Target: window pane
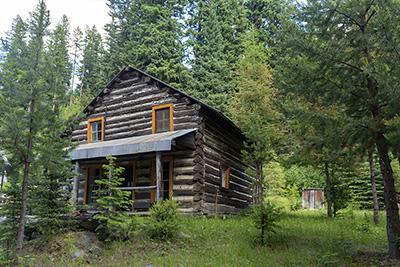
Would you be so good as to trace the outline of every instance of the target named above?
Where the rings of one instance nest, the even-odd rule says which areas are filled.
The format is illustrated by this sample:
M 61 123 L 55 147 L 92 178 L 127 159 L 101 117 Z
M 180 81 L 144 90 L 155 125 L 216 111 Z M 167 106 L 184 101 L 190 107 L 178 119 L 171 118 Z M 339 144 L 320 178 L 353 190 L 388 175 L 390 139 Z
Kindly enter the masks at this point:
M 220 174 L 221 178 L 221 187 L 228 188 L 227 182 L 228 184 L 229 180 L 229 167 L 227 166 L 222 165 L 221 168 Z
M 91 132 L 93 133 L 97 131 L 96 123 L 93 123 L 92 121 L 91 126 Z
M 224 167 L 222 167 L 221 172 L 221 185 L 222 187 L 226 187 L 226 168 Z
M 155 115 L 156 113 L 156 127 L 155 131 L 158 132 L 170 131 L 170 108 L 163 108 L 165 109 L 160 109 L 156 110 Z
M 91 138 L 92 142 L 102 141 L 102 122 L 100 121 L 96 121 L 91 123 Z

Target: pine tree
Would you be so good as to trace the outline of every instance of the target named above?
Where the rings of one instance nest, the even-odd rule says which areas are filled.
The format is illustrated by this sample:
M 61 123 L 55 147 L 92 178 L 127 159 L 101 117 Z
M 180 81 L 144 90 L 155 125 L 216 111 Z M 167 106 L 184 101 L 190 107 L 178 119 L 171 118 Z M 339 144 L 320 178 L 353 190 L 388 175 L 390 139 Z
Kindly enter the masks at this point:
M 78 27 L 74 29 L 72 40 L 73 44 L 73 59 L 72 78 L 70 92 L 70 101 L 69 105 L 72 110 L 73 97 L 74 95 L 75 85 L 75 79 L 77 67 L 77 61 L 79 57 L 81 50 L 83 34 L 82 30 Z
M 301 98 L 316 103 L 322 107 L 339 108 L 340 112 L 338 120 L 344 122 L 340 128 L 341 142 L 346 147 L 361 147 L 374 143 L 378 152 L 381 172 L 383 177 L 387 223 L 387 235 L 389 246 L 389 257 L 400 260 L 400 253 L 398 239 L 400 235 L 400 225 L 393 173 L 389 151 L 396 148 L 393 154 L 397 155 L 397 149 L 392 141 L 398 132 L 399 121 L 396 115 L 399 109 L 398 82 L 396 76 L 398 65 L 394 59 L 399 57 L 397 53 L 399 34 L 396 29 L 400 24 L 398 5 L 397 1 L 375 2 L 361 2 L 357 1 L 333 2 L 325 1 L 310 1 L 300 7 L 299 12 L 283 31 L 285 42 L 283 49 L 288 53 L 278 65 L 283 67 L 276 73 L 280 75 L 277 79 L 284 94 L 293 101 Z
M 193 59 L 191 62 L 191 79 L 185 88 L 187 92 L 200 100 L 220 110 L 225 114 L 229 113 L 228 103 L 232 100 L 230 93 L 234 87 L 233 79 L 234 75 L 233 64 L 230 60 L 232 53 L 226 52 L 229 45 L 223 34 L 220 20 L 217 12 L 218 6 L 216 1 L 199 1 L 195 17 L 191 23 L 197 27 L 191 29 L 191 39 L 190 43 L 193 50 Z
M 108 0 L 107 6 L 109 7 L 109 15 L 111 18 L 111 22 L 106 24 L 105 27 L 106 35 L 105 39 L 106 51 L 106 55 L 103 59 L 103 71 L 105 72 L 107 80 L 111 80 L 117 73 L 120 69 L 127 65 L 126 62 L 122 62 L 121 54 L 123 53 L 125 44 L 128 40 L 129 35 L 127 19 L 128 17 L 128 11 L 130 6 L 131 0 Z M 132 61 L 127 63 L 131 65 L 135 65 Z
M 248 151 L 245 151 L 246 160 L 255 167 L 255 173 L 256 181 L 254 185 L 255 196 L 256 202 L 262 202 L 265 179 L 263 169 L 276 155 L 274 150 L 277 146 L 279 138 L 279 129 L 277 125 L 280 115 L 275 109 L 273 105 L 275 90 L 271 85 L 271 77 L 267 62 L 267 53 L 254 28 L 247 37 L 244 43 L 244 55 L 239 61 L 236 67 L 237 72 L 235 82 L 237 85 L 237 91 L 234 95 L 234 100 L 232 104 L 232 113 L 237 124 L 249 140 L 246 144 Z
M 175 87 L 180 87 L 187 76 L 187 70 L 183 63 L 184 52 L 182 42 L 182 25 L 179 20 L 182 18 L 185 1 L 162 1 L 156 0 L 152 1 L 137 0 L 133 1 L 109 1 L 108 5 L 111 8 L 112 22 L 105 27 L 108 34 L 107 41 L 108 48 L 107 59 L 110 61 L 107 68 L 108 73 L 110 68 L 115 66 L 114 72 L 124 66 L 129 64 L 138 68 Z
M 69 25 L 68 18 L 64 15 L 61 20 L 56 26 L 54 30 L 50 32 L 49 38 L 47 42 L 47 54 L 45 59 L 47 62 L 47 81 L 50 86 L 50 90 L 53 95 L 53 107 L 58 109 L 62 106 L 66 105 L 68 98 L 67 92 L 71 75 L 71 66 L 68 49 L 69 49 Z
M 27 82 L 27 76 L 22 72 L 26 71 L 26 58 L 28 53 L 27 40 L 27 26 L 23 20 L 17 15 L 13 22 L 11 31 L 7 32 L 7 36 L 6 40 L 2 40 L 3 42 L 3 51 L 5 55 L 2 62 L 0 75 L 1 93 L 4 96 L 8 98 L 18 98 L 23 96 L 16 95 L 15 91 L 16 92 L 21 91 L 20 85 L 21 87 L 22 83 L 15 82 L 24 78 L 23 82 Z
M 96 96 L 99 91 L 105 87 L 106 83 L 106 79 L 105 75 L 103 71 L 102 62 L 105 52 L 104 50 L 102 38 L 100 34 L 97 30 L 95 26 L 91 27 L 91 28 L 87 26 L 85 30 L 83 43 L 82 56 L 80 67 L 78 69 L 78 76 L 80 80 L 79 89 L 79 97 L 82 97 L 83 94 L 90 98 Z
M 68 162 L 63 159 L 68 155 L 65 147 L 70 146 L 68 139 L 60 140 L 60 136 L 64 132 L 66 124 L 58 119 L 58 108 L 60 104 L 54 99 L 65 99 L 69 73 L 64 63 L 69 62 L 66 58 L 66 36 L 65 25 L 56 27 L 53 37 L 49 37 L 47 45 L 44 40 L 48 36 L 50 20 L 49 15 L 44 1 L 40 1 L 30 19 L 25 24 L 19 17 L 15 22 L 4 47 L 5 57 L 1 65 L 1 80 L 0 109 L 2 116 L 0 116 L 0 135 L 2 147 L 9 158 L 10 165 L 8 170 L 11 185 L 7 193 L 11 196 L 5 205 L 4 211 L 11 219 L 6 223 L 14 223 L 15 213 L 19 213 L 17 224 L 6 225 L 17 235 L 14 258 L 15 263 L 18 264 L 22 251 L 24 232 L 26 225 L 26 214 L 32 214 L 47 206 L 41 206 L 42 200 L 47 199 L 47 203 L 54 202 L 55 198 L 51 191 L 38 195 L 37 201 L 32 201 L 35 191 L 46 187 L 51 184 L 52 189 L 58 187 L 56 182 L 65 179 L 64 171 Z M 49 74 L 49 69 L 55 66 L 62 68 L 52 78 Z M 54 216 L 55 211 L 49 212 L 54 207 L 47 207 L 50 216 Z M 14 205 L 20 204 L 19 209 Z M 9 253 L 11 247 L 7 247 Z M 50 177 L 51 173 L 55 177 Z
M 293 12 L 294 8 L 291 0 L 269 1 L 271 0 L 251 0 L 249 1 L 245 1 L 243 4 L 247 12 L 245 13 L 250 25 L 259 31 L 260 39 L 268 49 L 269 53 L 269 62 L 270 66 L 274 67 L 275 61 L 284 51 L 280 50 L 278 45 L 281 40 L 280 39 L 279 32 L 282 26 L 283 20 Z

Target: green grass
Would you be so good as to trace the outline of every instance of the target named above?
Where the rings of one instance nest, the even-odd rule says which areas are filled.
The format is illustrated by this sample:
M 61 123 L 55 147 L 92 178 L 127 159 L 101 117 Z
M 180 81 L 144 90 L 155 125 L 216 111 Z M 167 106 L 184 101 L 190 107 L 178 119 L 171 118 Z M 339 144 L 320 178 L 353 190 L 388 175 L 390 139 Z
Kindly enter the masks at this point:
M 351 212 L 339 218 L 328 219 L 323 211 L 299 211 L 284 215 L 279 223 L 280 226 L 275 234 L 267 238 L 267 244 L 262 245 L 258 238 L 259 232 L 254 226 L 251 218 L 247 217 L 236 216 L 225 219 L 217 218 L 183 218 L 182 227 L 182 234 L 169 241 L 152 241 L 140 233 L 131 241 L 114 243 L 101 246 L 101 250 L 93 253 L 88 252 L 88 256 L 83 260 L 72 260 L 67 254 L 71 252 L 71 248 L 79 248 L 79 245 L 71 244 L 71 235 L 57 238 L 67 240 L 67 245 L 61 244 L 59 249 L 55 251 L 34 252 L 30 253 L 30 261 L 33 265 L 50 266 L 186 266 L 391 266 L 396 266 L 394 262 L 386 257 L 387 246 L 384 217 L 381 213 L 381 224 L 377 227 L 372 224 L 372 213 Z

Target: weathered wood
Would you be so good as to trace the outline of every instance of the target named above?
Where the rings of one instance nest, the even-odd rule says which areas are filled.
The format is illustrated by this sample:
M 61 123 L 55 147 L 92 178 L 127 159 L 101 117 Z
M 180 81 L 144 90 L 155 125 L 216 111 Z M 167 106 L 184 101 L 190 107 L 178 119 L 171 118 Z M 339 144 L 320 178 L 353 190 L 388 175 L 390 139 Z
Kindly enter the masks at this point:
M 157 186 L 137 186 L 135 187 L 118 187 L 115 189 L 124 190 L 122 191 L 137 190 L 146 190 L 157 189 Z
M 159 203 L 161 194 L 161 181 L 162 177 L 161 160 L 161 152 L 157 151 L 156 154 L 156 183 L 157 187 L 156 194 L 156 202 Z
M 193 106 L 196 111 L 200 111 L 201 109 L 201 105 L 199 104 L 193 104 Z
M 80 167 L 80 163 L 81 162 L 77 161 L 75 163 L 75 170 L 73 186 L 72 199 L 72 203 L 77 204 L 78 200 L 79 188 L 79 178 L 81 170 Z
M 144 79 L 144 82 L 148 84 L 151 84 L 152 83 L 152 79 L 149 77 L 147 75 Z

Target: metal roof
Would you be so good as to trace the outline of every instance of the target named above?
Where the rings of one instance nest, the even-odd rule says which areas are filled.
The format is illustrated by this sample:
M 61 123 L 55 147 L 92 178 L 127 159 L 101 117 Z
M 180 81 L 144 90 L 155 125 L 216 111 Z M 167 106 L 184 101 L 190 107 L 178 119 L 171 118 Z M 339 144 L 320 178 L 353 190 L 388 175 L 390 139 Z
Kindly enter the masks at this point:
M 73 160 L 88 159 L 93 158 L 106 157 L 111 155 L 115 156 L 126 155 L 159 151 L 170 151 L 172 146 L 172 141 L 175 139 L 196 131 L 198 129 L 189 129 L 187 130 L 183 130 L 168 132 L 154 134 L 121 139 L 99 142 L 84 144 L 79 145 L 76 149 L 69 152 L 69 154 Z

